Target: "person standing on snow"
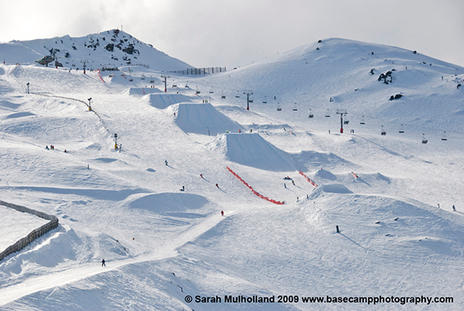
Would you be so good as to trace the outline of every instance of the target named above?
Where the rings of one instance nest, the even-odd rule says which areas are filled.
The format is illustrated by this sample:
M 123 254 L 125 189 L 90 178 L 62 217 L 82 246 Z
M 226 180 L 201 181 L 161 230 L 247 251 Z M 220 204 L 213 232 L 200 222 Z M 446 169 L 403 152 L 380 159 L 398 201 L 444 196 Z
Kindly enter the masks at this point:
M 102 267 L 106 267 L 105 259 L 102 259 L 101 263 L 102 265 Z

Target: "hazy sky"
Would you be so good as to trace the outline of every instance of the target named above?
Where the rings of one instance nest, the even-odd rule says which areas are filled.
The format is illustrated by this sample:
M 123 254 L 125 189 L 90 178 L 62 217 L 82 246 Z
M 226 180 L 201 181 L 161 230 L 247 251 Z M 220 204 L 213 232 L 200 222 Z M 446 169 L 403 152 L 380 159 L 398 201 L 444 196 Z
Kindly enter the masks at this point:
M 320 39 L 331 37 L 340 37 L 370 42 L 381 43 L 417 50 L 422 53 L 464 66 L 464 0 L 262 0 L 28 0 L 0 0 L 0 42 L 52 37 L 65 35 L 78 36 L 120 27 L 142 41 L 153 44 L 157 48 L 194 66 L 235 66 L 247 64 Z

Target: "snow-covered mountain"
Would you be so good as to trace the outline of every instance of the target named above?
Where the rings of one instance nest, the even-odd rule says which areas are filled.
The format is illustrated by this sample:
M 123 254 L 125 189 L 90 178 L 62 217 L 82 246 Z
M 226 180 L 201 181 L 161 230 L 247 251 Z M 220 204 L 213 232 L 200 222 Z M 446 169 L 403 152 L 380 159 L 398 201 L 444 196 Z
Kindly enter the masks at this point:
M 394 297 L 396 301 L 375 304 L 375 310 L 463 310 L 464 300 L 464 179 L 463 101 L 463 68 L 399 48 L 340 39 L 325 39 L 251 66 L 201 78 L 170 75 L 166 94 L 159 67 L 126 66 L 119 71 L 103 72 L 46 68 L 33 62 L 0 66 L 0 200 L 33 208 L 58 217 L 60 226 L 22 250 L 0 260 L 0 309 L 9 310 L 372 310 L 373 303 L 328 303 L 327 297 Z M 43 221 L 0 207 L 0 251 Z M 225 303 L 224 295 L 254 297 L 289 295 L 286 303 Z M 346 109 L 345 132 L 340 134 L 340 119 L 335 110 Z M 221 303 L 195 301 L 196 296 L 209 297 L 222 297 Z M 406 297 L 433 299 L 415 303 L 405 302 Z M 249 111 L 246 107 L 246 93 L 253 93 Z M 302 297 L 316 297 L 323 302 L 304 302 Z M 101 38 L 94 55 L 103 53 Z M 453 302 L 433 301 L 452 296 Z
M 243 90 L 250 90 L 254 92 L 255 105 L 262 105 L 263 100 L 275 110 L 279 105 L 283 110 L 281 115 L 296 108 L 308 113 L 309 109 L 318 114 L 329 114 L 333 116 L 337 109 L 345 110 L 359 121 L 363 115 L 368 119 L 378 122 L 394 122 L 396 128 L 405 123 L 413 128 L 423 128 L 427 131 L 451 129 L 457 131 L 464 132 L 462 125 L 464 121 L 464 68 L 422 54 L 418 51 L 413 51 L 395 47 L 336 38 L 331 38 L 303 46 L 264 61 L 231 71 L 225 74 L 205 78 L 205 87 L 223 88 L 232 99 Z
M 92 69 L 105 68 L 112 68 L 130 65 L 138 65 L 160 71 L 179 70 L 190 68 L 191 66 L 154 48 L 151 44 L 147 44 L 142 42 L 125 32 L 117 29 L 113 29 L 99 33 L 87 35 L 82 37 L 74 37 L 66 36 L 47 39 L 42 39 L 26 41 L 14 41 L 0 44 L 0 58 L 7 63 L 33 64 L 45 57 L 50 56 L 54 60 L 48 65 L 54 67 L 56 61 L 66 68 L 78 68 L 82 69 L 85 63 L 86 67 Z

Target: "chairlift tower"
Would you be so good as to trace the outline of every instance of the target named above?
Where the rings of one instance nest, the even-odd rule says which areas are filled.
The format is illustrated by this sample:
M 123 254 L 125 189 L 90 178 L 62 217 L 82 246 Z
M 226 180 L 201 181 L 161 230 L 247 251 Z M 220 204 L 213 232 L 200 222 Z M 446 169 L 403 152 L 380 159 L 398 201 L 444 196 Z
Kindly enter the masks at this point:
M 164 81 L 164 91 L 166 94 L 167 90 L 167 80 L 168 76 L 164 75 L 161 76 L 161 77 Z
M 250 103 L 253 103 L 253 99 L 250 98 L 251 95 L 253 95 L 253 92 L 249 90 L 247 91 L 245 91 L 247 96 L 247 106 L 246 108 L 248 112 L 250 109 Z
M 346 110 L 337 110 L 336 113 L 340 115 L 340 133 L 343 133 L 343 124 L 344 124 L 343 120 L 343 116 L 346 116 L 348 114 Z

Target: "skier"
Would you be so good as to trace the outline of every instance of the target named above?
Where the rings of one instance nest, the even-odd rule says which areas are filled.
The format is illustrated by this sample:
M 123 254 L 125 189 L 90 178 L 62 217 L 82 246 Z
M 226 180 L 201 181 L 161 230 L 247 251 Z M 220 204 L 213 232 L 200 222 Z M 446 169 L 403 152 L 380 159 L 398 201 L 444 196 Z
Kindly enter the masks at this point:
M 101 260 L 102 267 L 106 267 L 105 260 L 106 259 L 102 259 L 102 262 Z
M 224 211 L 222 209 L 221 214 L 221 216 L 224 216 Z

